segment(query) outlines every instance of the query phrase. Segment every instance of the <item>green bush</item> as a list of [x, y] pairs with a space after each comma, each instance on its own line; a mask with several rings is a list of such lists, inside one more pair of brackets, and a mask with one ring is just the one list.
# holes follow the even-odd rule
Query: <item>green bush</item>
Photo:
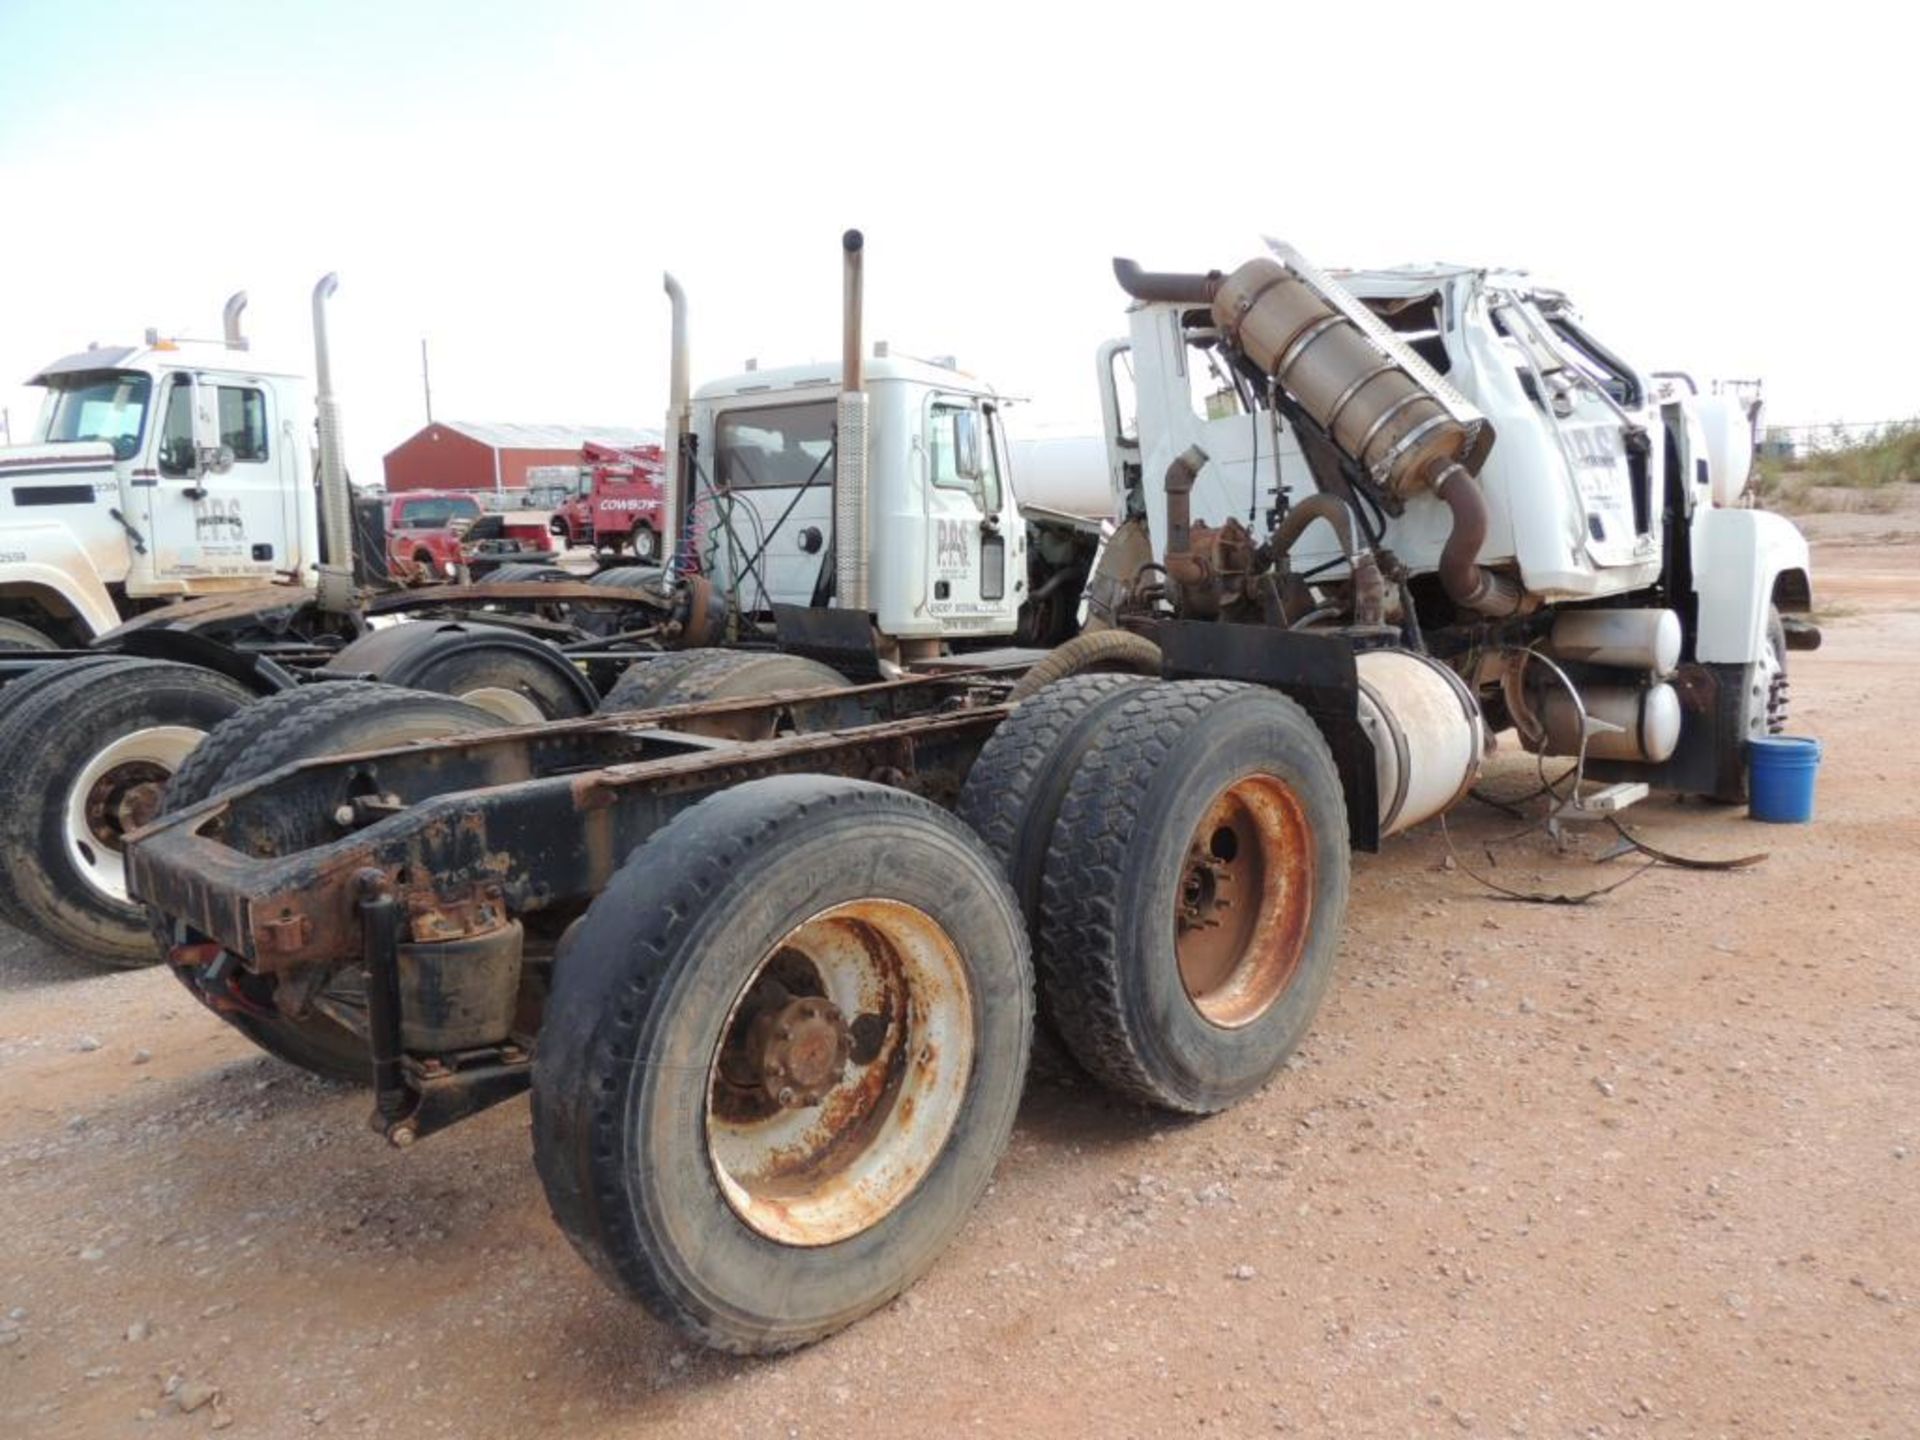
[[1871, 489], [1898, 483], [1920, 483], [1920, 419], [1892, 423], [1858, 437], [1849, 437], [1837, 428], [1829, 442], [1814, 441], [1806, 451], [1789, 460], [1765, 459], [1759, 463], [1757, 489], [1762, 498], [1815, 486], [1856, 489]]

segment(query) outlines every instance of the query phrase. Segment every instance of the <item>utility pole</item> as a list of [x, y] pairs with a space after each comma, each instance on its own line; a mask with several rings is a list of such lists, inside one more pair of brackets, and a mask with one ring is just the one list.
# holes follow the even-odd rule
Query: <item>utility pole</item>
[[427, 424], [432, 425], [432, 409], [427, 340], [424, 336], [421, 341], [422, 379]]

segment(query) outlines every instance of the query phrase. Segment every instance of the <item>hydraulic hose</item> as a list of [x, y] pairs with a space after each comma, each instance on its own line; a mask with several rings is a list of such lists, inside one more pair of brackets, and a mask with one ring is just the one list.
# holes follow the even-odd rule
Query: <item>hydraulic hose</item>
[[1323, 491], [1295, 502], [1268, 539], [1268, 551], [1275, 560], [1287, 553], [1313, 520], [1324, 520], [1333, 528], [1347, 558], [1352, 578], [1355, 623], [1363, 625], [1381, 624], [1385, 607], [1385, 582], [1371, 548], [1356, 545], [1352, 512], [1343, 499]]

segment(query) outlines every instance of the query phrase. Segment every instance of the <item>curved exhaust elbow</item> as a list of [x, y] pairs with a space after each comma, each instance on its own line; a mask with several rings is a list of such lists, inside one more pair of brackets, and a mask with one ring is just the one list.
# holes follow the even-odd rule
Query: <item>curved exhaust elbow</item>
[[1485, 497], [1474, 477], [1462, 465], [1448, 465], [1433, 482], [1433, 488], [1450, 510], [1453, 525], [1440, 557], [1438, 571], [1444, 590], [1457, 605], [1481, 614], [1496, 617], [1511, 616], [1520, 609], [1521, 588], [1513, 581], [1478, 563], [1478, 554], [1487, 537], [1490, 522]]
[[1203, 305], [1210, 304], [1222, 278], [1218, 271], [1201, 274], [1145, 271], [1133, 260], [1115, 256], [1112, 262], [1115, 278], [1125, 292], [1138, 300]]
[[230, 349], [243, 351], [249, 348], [249, 343], [241, 329], [241, 317], [248, 304], [248, 295], [244, 289], [229, 297], [223, 309], [223, 334], [225, 346]]
[[1170, 463], [1164, 477], [1168, 529], [1166, 551], [1168, 557], [1185, 554], [1191, 547], [1190, 495], [1199, 473], [1209, 461], [1208, 453], [1198, 445], [1191, 445]]

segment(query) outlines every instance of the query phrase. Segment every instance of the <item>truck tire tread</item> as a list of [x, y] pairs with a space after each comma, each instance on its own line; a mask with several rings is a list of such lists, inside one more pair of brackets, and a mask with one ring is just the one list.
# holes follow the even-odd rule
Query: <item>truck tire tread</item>
[[[1226, 680], [1157, 684], [1121, 701], [1075, 770], [1051, 838], [1044, 869], [1041, 938], [1036, 948], [1036, 968], [1048, 1012], [1077, 1062], [1115, 1092], [1145, 1104], [1186, 1113], [1210, 1113], [1231, 1103], [1265, 1075], [1184, 1076], [1173, 1074], [1132, 995], [1141, 981], [1127, 969], [1143, 963], [1135, 951], [1136, 938], [1155, 932], [1159, 917], [1135, 915], [1141, 892], [1128, 866], [1134, 846], [1160, 829], [1164, 787], [1154, 784], [1163, 767], [1192, 752], [1211, 711], [1250, 693], [1264, 698], [1271, 721], [1300, 741], [1312, 760], [1306, 780], [1322, 813], [1316, 830], [1328, 843], [1315, 874], [1325, 873], [1326, 889], [1319, 894], [1299, 998], [1309, 1018], [1330, 975], [1348, 890], [1345, 807], [1336, 767], [1315, 722], [1295, 702], [1277, 692]], [[1270, 1074], [1297, 1039], [1297, 1032], [1264, 1068]]]
[[[736, 786], [688, 808], [635, 851], [599, 898], [559, 963], [535, 1061], [532, 1097], [535, 1160], [554, 1218], [577, 1251], [607, 1283], [705, 1345], [737, 1353], [777, 1353], [810, 1343], [885, 1303], [931, 1265], [986, 1184], [1009, 1135], [1024, 1082], [1031, 1017], [1031, 969], [1013, 898], [974, 834], [926, 800], [882, 786], [825, 776], [786, 776]], [[728, 948], [706, 940], [738, 920], [743, 903], [790, 887], [768, 903], [777, 909], [840, 883], [829, 871], [860, 872], [853, 888], [894, 884], [876, 849], [909, 842], [935, 847], [954, 871], [941, 904], [973, 918], [969, 951], [983, 1020], [965, 1107], [939, 1161], [909, 1200], [875, 1227], [821, 1251], [746, 1242], [760, 1266], [729, 1265], [719, 1245], [701, 1250], [697, 1268], [727, 1267], [723, 1285], [689, 1277], [690, 1259], [661, 1239], [660, 1194], [639, 1180], [629, 1094], [641, 1089], [639, 1056], [660, 1045], [687, 977]], [[806, 1315], [778, 1314], [785, 1293], [763, 1268], [776, 1262], [830, 1268], [845, 1294], [842, 1307]], [[702, 1210], [728, 1203], [703, 1169], [696, 1178]], [[765, 1297], [757, 1307], [728, 1297], [729, 1292]], [[723, 1215], [720, 1229], [729, 1236], [745, 1227]], [[817, 847], [826, 845], [837, 859], [823, 862]]]

